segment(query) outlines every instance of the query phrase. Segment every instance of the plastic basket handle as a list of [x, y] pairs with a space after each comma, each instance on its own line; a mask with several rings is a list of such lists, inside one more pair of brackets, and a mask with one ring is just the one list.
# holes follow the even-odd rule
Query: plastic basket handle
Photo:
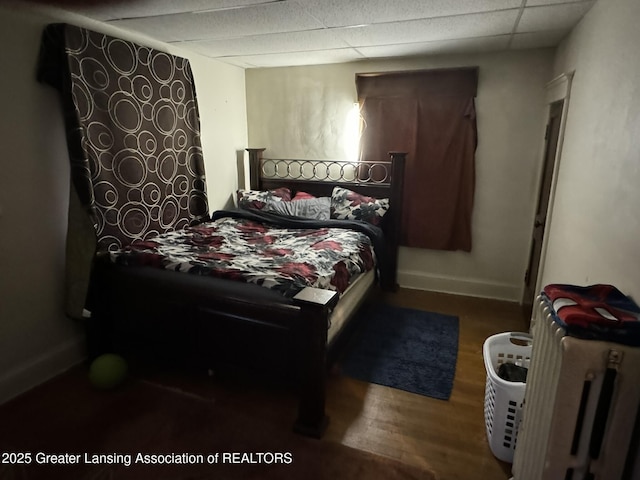
[[[527, 346], [531, 345], [533, 340], [531, 335], [529, 334], [517, 332], [511, 332], [509, 338], [509, 339], [512, 344], [519, 345], [527, 345]], [[514, 340], [516, 340], [521, 343], [514, 342]]]

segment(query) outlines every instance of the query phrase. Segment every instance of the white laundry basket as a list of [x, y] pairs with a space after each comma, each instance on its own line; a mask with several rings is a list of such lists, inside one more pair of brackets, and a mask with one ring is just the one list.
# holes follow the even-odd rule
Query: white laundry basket
[[499, 459], [506, 462], [512, 463], [520, 421], [525, 391], [526, 383], [508, 381], [499, 377], [497, 373], [500, 365], [504, 363], [511, 363], [528, 368], [530, 363], [532, 346], [532, 337], [528, 333], [512, 332], [507, 332], [494, 335], [486, 339], [483, 346], [483, 356], [487, 376], [486, 380], [484, 414], [487, 436], [492, 453]]

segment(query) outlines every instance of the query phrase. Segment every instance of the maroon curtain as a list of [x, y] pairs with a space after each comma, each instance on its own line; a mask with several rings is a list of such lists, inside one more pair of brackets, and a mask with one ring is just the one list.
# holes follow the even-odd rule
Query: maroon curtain
[[364, 126], [361, 142], [361, 158], [365, 160], [385, 157], [389, 151], [408, 151], [406, 169], [401, 244], [411, 247], [446, 250], [471, 250], [471, 221], [475, 183], [475, 154], [477, 135], [474, 100], [477, 90], [478, 67], [370, 74], [357, 74], [356, 83]]

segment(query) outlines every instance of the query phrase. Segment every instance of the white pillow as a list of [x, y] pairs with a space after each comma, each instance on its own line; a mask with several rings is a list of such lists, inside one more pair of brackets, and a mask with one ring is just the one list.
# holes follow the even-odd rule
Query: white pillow
[[264, 210], [283, 215], [299, 217], [320, 220], [328, 220], [330, 217], [331, 197], [320, 197], [317, 198], [294, 200], [288, 202], [276, 201], [268, 201], [265, 206]]

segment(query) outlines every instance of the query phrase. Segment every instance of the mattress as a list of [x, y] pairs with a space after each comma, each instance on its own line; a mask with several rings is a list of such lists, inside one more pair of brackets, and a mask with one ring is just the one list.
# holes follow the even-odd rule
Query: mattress
[[375, 270], [370, 270], [356, 278], [341, 296], [337, 305], [334, 309], [330, 317], [330, 321], [328, 333], [328, 344], [331, 344], [333, 340], [343, 328], [354, 313], [364, 301], [370, 288], [375, 283]]

